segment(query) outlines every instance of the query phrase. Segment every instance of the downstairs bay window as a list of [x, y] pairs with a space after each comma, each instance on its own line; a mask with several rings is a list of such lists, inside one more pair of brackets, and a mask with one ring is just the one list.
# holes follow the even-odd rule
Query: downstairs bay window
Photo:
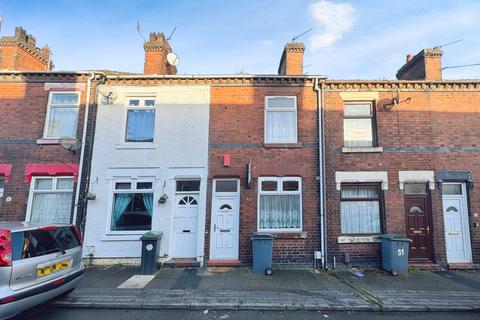
[[342, 184], [341, 189], [341, 202], [340, 206], [341, 216], [341, 230], [342, 234], [376, 234], [381, 232], [381, 203], [380, 184]]
[[151, 225], [153, 209], [153, 181], [137, 181], [131, 180], [129, 181], [115, 182], [114, 186], [112, 210], [111, 224], [110, 231], [136, 231], [151, 230]]
[[55, 177], [33, 177], [31, 184], [31, 191], [29, 200], [27, 220], [31, 222], [42, 223], [71, 223], [71, 216], [73, 196], [74, 180], [72, 176], [57, 176]]
[[260, 177], [258, 183], [258, 231], [302, 231], [302, 181], [300, 177]]

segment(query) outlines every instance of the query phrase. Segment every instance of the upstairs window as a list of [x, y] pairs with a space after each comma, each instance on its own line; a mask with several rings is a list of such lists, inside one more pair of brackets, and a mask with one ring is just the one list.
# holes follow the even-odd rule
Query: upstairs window
[[44, 138], [76, 138], [80, 98], [80, 94], [77, 92], [50, 92], [44, 134]]
[[297, 143], [297, 105], [295, 96], [270, 96], [265, 98], [265, 143]]
[[375, 147], [375, 125], [373, 107], [372, 103], [346, 103], [344, 106], [344, 147]]
[[300, 177], [286, 177], [282, 178], [272, 177], [260, 177], [259, 182], [258, 220], [258, 231], [270, 230], [281, 231], [301, 231], [302, 225], [302, 189]]
[[127, 113], [126, 136], [126, 142], [153, 142], [154, 137], [155, 117], [155, 105], [156, 107], [155, 99], [151, 98], [132, 98], [128, 100]]
[[381, 224], [380, 185], [375, 184], [371, 185], [351, 184], [353, 185], [341, 185], [341, 203], [340, 207], [341, 215], [341, 230], [342, 234], [375, 234], [381, 232]]

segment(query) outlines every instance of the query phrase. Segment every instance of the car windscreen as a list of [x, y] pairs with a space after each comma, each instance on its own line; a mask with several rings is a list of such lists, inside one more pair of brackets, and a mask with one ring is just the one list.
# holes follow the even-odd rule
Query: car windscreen
[[14, 240], [13, 243], [13, 259], [16, 260], [40, 256], [57, 252], [60, 252], [80, 246], [79, 242], [72, 227], [65, 226], [47, 230], [40, 229], [18, 232], [13, 235]]

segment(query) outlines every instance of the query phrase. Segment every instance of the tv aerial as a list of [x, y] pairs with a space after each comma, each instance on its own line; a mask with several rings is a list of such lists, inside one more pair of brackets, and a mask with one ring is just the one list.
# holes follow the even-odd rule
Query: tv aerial
[[110, 104], [117, 99], [118, 96], [115, 90], [111, 87], [107, 85], [101, 85], [98, 87], [98, 91], [102, 96], [103, 97], [101, 102], [104, 104]]
[[313, 28], [311, 28], [307, 30], [298, 35], [296, 35], [292, 38], [292, 42], [296, 42], [297, 39], [309, 32], [313, 30]]

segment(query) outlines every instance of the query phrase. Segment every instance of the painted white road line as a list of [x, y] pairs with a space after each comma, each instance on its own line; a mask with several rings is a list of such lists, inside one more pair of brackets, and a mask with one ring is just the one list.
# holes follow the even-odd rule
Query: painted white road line
[[145, 287], [155, 276], [156, 275], [134, 275], [118, 286], [117, 288], [124, 288], [141, 289]]

